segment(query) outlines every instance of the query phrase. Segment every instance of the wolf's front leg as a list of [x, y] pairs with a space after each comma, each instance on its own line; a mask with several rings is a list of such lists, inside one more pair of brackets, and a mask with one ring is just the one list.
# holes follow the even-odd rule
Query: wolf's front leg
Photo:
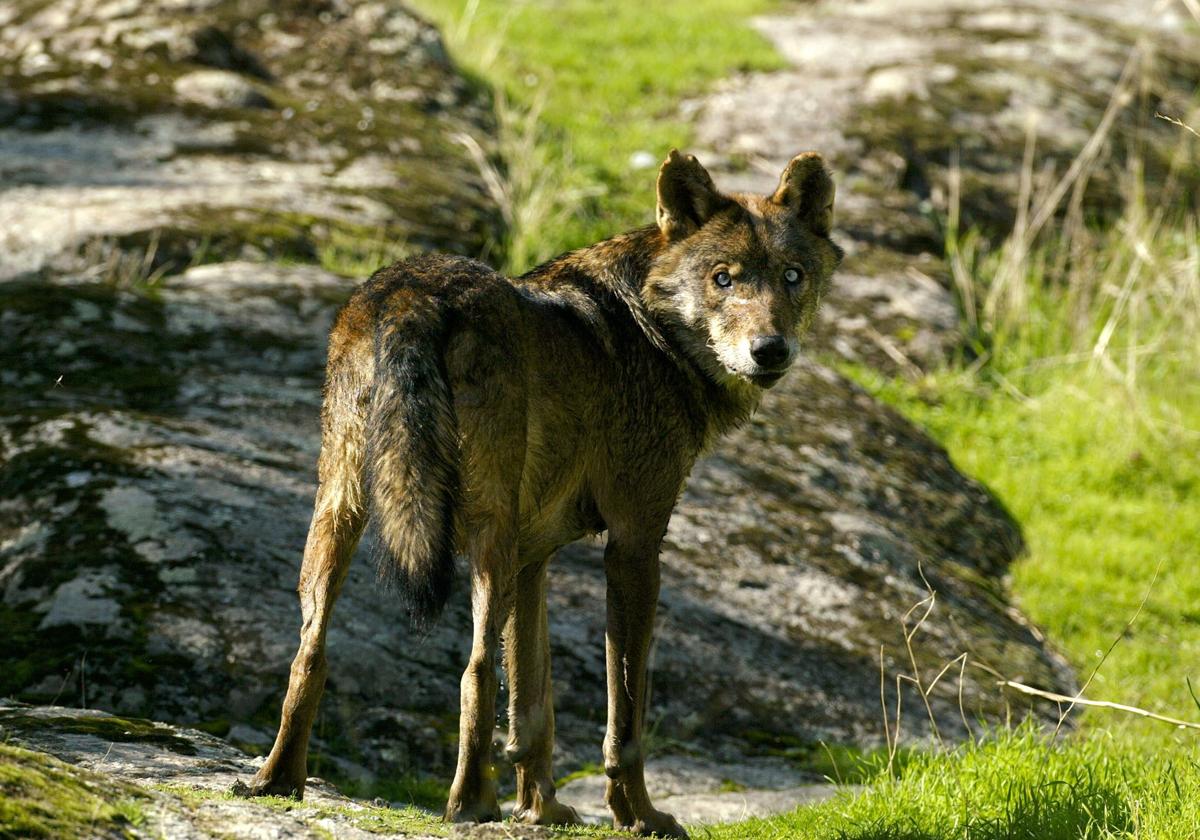
[[687, 838], [687, 833], [672, 816], [653, 808], [645, 787], [642, 737], [648, 688], [647, 666], [659, 590], [658, 540], [622, 542], [619, 535], [611, 534], [605, 553], [605, 568], [607, 579], [607, 623], [606, 646], [608, 683], [608, 726], [604, 747], [605, 769], [608, 776], [607, 799], [614, 816], [614, 827], [643, 835], [655, 834], [666, 837]]

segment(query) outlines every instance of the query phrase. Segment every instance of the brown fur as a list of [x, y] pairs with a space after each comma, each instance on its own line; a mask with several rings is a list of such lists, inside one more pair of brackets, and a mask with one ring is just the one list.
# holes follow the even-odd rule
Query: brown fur
[[798, 338], [810, 324], [842, 253], [829, 239], [833, 184], [817, 154], [800, 155], [789, 165], [774, 196], [722, 195], [695, 158], [672, 152], [659, 173], [657, 223], [556, 259], [512, 281], [471, 260], [431, 255], [379, 270], [343, 308], [331, 333], [319, 488], [300, 581], [303, 627], [275, 747], [250, 787], [251, 793], [303, 795], [308, 736], [325, 680], [324, 639], [331, 609], [370, 511], [379, 533], [382, 569], [405, 587], [417, 619], [430, 621], [445, 602], [456, 552], [470, 560], [474, 640], [462, 685], [459, 762], [445, 816], [452, 821], [499, 819], [490, 749], [496, 690], [494, 662], [502, 635], [510, 687], [508, 758], [517, 766], [517, 819], [540, 823], [575, 822], [574, 810], [556, 801], [551, 764], [554, 730], [545, 595], [545, 571], [554, 550], [584, 535], [606, 531], [608, 728], [603, 750], [614, 824], [644, 834], [686, 836], [675, 819], [652, 808], [644, 783], [641, 739], [647, 691], [647, 661], [659, 587], [658, 551], [675, 501], [697, 455], [720, 434], [746, 418], [795, 356]]

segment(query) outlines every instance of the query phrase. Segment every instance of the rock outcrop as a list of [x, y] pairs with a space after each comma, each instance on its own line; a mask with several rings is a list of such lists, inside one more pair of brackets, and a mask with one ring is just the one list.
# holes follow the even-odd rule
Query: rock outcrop
[[434, 814], [404, 804], [377, 800], [369, 803], [350, 799], [315, 779], [303, 804], [281, 799], [249, 800], [229, 796], [231, 785], [254, 774], [254, 760], [226, 742], [202, 732], [139, 719], [115, 717], [99, 712], [59, 707], [30, 707], [0, 701], [0, 790], [5, 806], [0, 832], [11, 837], [47, 837], [84, 840], [169, 837], [173, 840], [282, 840], [337, 837], [352, 840], [395, 837], [410, 840], [435, 840], [449, 836], [466, 840], [502, 837], [512, 840], [550, 840], [556, 835], [544, 829], [506, 826], [500, 835], [490, 826], [461, 826], [448, 830]]
[[395, 4], [379, 2], [246, 2], [195, 0], [116, 2], [21, 0], [0, 9], [0, 224], [0, 279], [46, 269], [114, 268], [144, 276], [237, 257], [312, 261], [320, 257], [369, 259], [362, 246], [391, 255], [430, 247], [477, 255], [499, 240], [498, 219], [475, 164], [458, 137], [471, 134], [486, 142], [492, 122], [488, 100], [455, 70], [434, 28]]
[[[498, 217], [457, 133], [473, 133], [488, 148], [487, 100], [458, 76], [431, 28], [399, 8], [382, 3], [287, 3], [287, 14], [253, 3], [19, 3], [0, 11], [0, 69], [6, 76], [0, 146], [0, 630], [0, 694], [34, 702], [79, 705], [200, 727], [257, 752], [270, 745], [299, 623], [294, 589], [313, 493], [325, 329], [354, 282], [337, 274], [340, 248], [378, 229], [382, 244], [486, 254]], [[905, 737], [962, 736], [966, 723], [1023, 714], [1029, 705], [994, 688], [997, 675], [1069, 691], [1071, 672], [1008, 602], [1002, 575], [1022, 547], [1019, 529], [1002, 507], [916, 428], [835, 372], [811, 361], [777, 387], [754, 420], [698, 464], [666, 539], [661, 627], [655, 652], [650, 730], [666, 751], [735, 767], [757, 762], [798, 785], [822, 738], [868, 746], [881, 742], [880, 675], [893, 713], [898, 674], [913, 676], [906, 637], [925, 685], [952, 662], [925, 705], [904, 682]], [[468, 605], [460, 590], [437, 630], [417, 638], [366, 562], [354, 564], [330, 631], [330, 685], [314, 734], [313, 772], [341, 777], [448, 773], [455, 753], [458, 683], [467, 648]], [[863, 326], [928, 347], [934, 359], [954, 342], [954, 308], [936, 268], [937, 239], [915, 193], [897, 181], [888, 194], [909, 201], [890, 215], [919, 231], [900, 242], [862, 232], [892, 204], [871, 204], [871, 169], [906, 153], [882, 127], [877, 144], [811, 133], [803, 144], [827, 148], [848, 173], [840, 192], [855, 257], [834, 298], [829, 345], [871, 362], [877, 355], [844, 313], [861, 289]], [[552, 570], [551, 618], [562, 770], [597, 761], [603, 720], [603, 572], [597, 543], [564, 549]], [[721, 96], [792, 91], [784, 78], [743, 80]], [[717, 179], [728, 187], [760, 185], [729, 167]], [[787, 25], [802, 33], [815, 12], [801, 7]], [[351, 253], [342, 262], [366, 263], [380, 254]], [[700, 119], [704, 129], [723, 101], [719, 96]], [[753, 154], [793, 148], [774, 139]], [[984, 3], [959, 24], [986, 19]]]
[[1073, 165], [1081, 165], [1081, 177], [1068, 182], [1061, 211], [1092, 223], [1102, 221], [1122, 201], [1120, 178], [1128, 165], [1157, 183], [1170, 171], [1180, 200], [1187, 205], [1200, 184], [1192, 138], [1155, 114], [1194, 120], [1194, 93], [1200, 81], [1200, 48], [1186, 4], [1147, 3], [1140, 0], [1041, 0], [1016, 6], [989, 0], [867, 0], [850, 4], [830, 0], [787, 9], [755, 23], [793, 67], [785, 72], [733, 78], [707, 99], [693, 103], [700, 143], [726, 182], [750, 191], [768, 190], [789, 155], [803, 148], [821, 149], [840, 176], [836, 225], [849, 253], [823, 315], [817, 343], [852, 361], [903, 372], [936, 367], [962, 348], [949, 270], [942, 258], [947, 236], [974, 230], [993, 240], [1009, 234], [1021, 204], [1023, 171], [1030, 176], [1025, 189], [1039, 200], [1048, 196]]
[[[283, 800], [247, 800], [229, 796], [229, 791], [253, 775], [260, 763], [225, 741], [196, 730], [87, 710], [50, 706], [30, 706], [0, 701], [0, 791], [9, 805], [0, 832], [36, 835], [29, 823], [40, 819], [58, 837], [109, 837], [235, 838], [410, 837], [502, 838], [506, 840], [550, 840], [564, 834], [516, 824], [444, 827], [439, 815], [403, 801], [349, 799], [318, 778], [310, 781], [303, 805]], [[647, 769], [649, 786], [657, 801], [696, 824], [771, 815], [834, 796], [839, 790], [832, 784], [805, 784], [781, 758], [747, 765], [722, 765], [685, 758], [651, 760]], [[604, 774], [598, 773], [569, 780], [560, 790], [591, 825], [609, 825], [612, 819], [604, 802]], [[604, 837], [595, 827], [587, 829], [587, 837]], [[64, 797], [70, 797], [79, 807], [64, 807]]]

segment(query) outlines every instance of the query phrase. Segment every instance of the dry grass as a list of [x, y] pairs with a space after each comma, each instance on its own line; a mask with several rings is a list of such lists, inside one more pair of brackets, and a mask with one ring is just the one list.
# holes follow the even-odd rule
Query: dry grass
[[[980, 354], [974, 369], [988, 368], [1008, 385], [1015, 376], [1029, 369], [1082, 364], [1118, 385], [1133, 403], [1138, 402], [1140, 380], [1148, 364], [1194, 363], [1200, 359], [1200, 345], [1192, 339], [1200, 328], [1200, 227], [1195, 193], [1198, 138], [1183, 119], [1168, 119], [1181, 129], [1167, 172], [1154, 183], [1146, 182], [1143, 149], [1134, 145], [1119, 162], [1111, 160], [1112, 137], [1153, 70], [1144, 44], [1133, 49], [1102, 117], [1087, 143], [1063, 173], [1056, 173], [1037, 157], [1037, 136], [1031, 123], [1022, 168], [1015, 226], [997, 249], [971, 232], [959, 236], [956, 205], [950, 211], [948, 254], [966, 325]], [[1085, 197], [1091, 181], [1101, 167], [1115, 168], [1123, 199], [1119, 214], [1111, 224], [1099, 226], [1087, 223]], [[953, 206], [957, 201], [959, 178], [952, 172], [950, 191]]]
[[538, 95], [526, 106], [515, 103], [502, 91], [496, 91], [494, 102], [497, 125], [498, 146], [495, 155], [489, 155], [476, 139], [466, 134], [455, 135], [455, 139], [464, 146], [479, 169], [492, 198], [500, 209], [505, 224], [506, 238], [501, 248], [502, 270], [515, 275], [551, 258], [560, 251], [559, 242], [544, 233], [568, 226], [580, 203], [603, 192], [598, 186], [572, 186], [570, 151], [547, 142], [539, 119], [545, 99]]

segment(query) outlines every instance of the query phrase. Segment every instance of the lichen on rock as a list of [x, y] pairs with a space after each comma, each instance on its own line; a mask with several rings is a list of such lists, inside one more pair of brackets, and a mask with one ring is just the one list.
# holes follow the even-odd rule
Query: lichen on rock
[[402, 804], [368, 803], [351, 800], [320, 780], [311, 780], [305, 803], [276, 798], [240, 800], [226, 793], [236, 779], [254, 774], [255, 761], [223, 741], [198, 731], [144, 720], [116, 717], [93, 711], [58, 707], [31, 707], [0, 700], [0, 833], [15, 837], [47, 837], [84, 840], [165, 837], [199, 840], [234, 838], [355, 838], [403, 837], [409, 840], [432, 840], [449, 834], [436, 816]]
[[[303, 220], [304, 231], [290, 234], [291, 244], [267, 254], [316, 260], [342, 229], [366, 230], [400, 248], [437, 248], [476, 255], [499, 242], [498, 216], [474, 162], [453, 137], [467, 133], [489, 148], [492, 121], [486, 95], [466, 81], [449, 61], [436, 30], [405, 9], [380, 3], [302, 4], [277, 13], [272, 3], [216, 2], [181, 8], [171, 2], [131, 4], [61, 1], [20, 3], [0, 36], [0, 177], [11, 186], [0, 197], [0, 278], [49, 267], [80, 267], [90, 243], [151, 256], [146, 270], [180, 271], [194, 261], [246, 256], [267, 237], [252, 228], [257, 218]], [[228, 213], [247, 209], [255, 211], [241, 236]], [[182, 237], [191, 248], [165, 247]]]

